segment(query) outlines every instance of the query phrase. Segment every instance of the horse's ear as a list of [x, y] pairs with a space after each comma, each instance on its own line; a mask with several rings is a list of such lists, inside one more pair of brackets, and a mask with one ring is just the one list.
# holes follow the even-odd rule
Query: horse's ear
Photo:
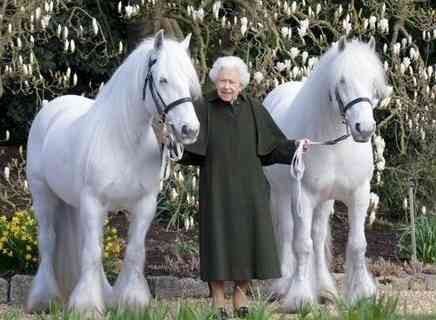
[[372, 51], [373, 50], [374, 52], [375, 48], [375, 39], [372, 35], [368, 43], [368, 44]]
[[156, 34], [154, 40], [154, 49], [159, 50], [161, 50], [163, 45], [164, 37], [164, 30], [160, 29]]
[[189, 50], [189, 46], [192, 34], [193, 33], [189, 33], [181, 43], [181, 44], [185, 49], [187, 51]]
[[338, 44], [338, 48], [340, 52], [344, 50], [346, 45], [346, 37], [342, 36], [339, 40]]

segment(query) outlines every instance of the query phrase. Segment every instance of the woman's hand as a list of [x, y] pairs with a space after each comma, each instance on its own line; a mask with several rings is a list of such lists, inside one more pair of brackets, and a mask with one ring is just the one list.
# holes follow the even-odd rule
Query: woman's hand
[[306, 138], [305, 139], [297, 140], [296, 141], [297, 149], [302, 143], [302, 149], [303, 153], [307, 152], [309, 149], [310, 144], [311, 146], [311, 140]]

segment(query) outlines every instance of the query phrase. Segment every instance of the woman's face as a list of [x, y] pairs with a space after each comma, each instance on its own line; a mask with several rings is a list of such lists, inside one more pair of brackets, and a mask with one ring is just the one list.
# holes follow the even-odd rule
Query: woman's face
[[233, 102], [237, 98], [240, 93], [242, 89], [241, 81], [239, 71], [235, 68], [223, 68], [220, 72], [217, 79], [216, 83], [215, 83], [218, 95], [223, 101], [228, 102]]

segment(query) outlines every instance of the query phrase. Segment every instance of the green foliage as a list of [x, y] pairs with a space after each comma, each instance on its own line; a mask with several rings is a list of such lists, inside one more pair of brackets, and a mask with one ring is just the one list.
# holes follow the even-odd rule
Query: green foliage
[[158, 202], [158, 212], [160, 220], [167, 223], [168, 227], [177, 230], [183, 228], [188, 231], [194, 227], [199, 207], [198, 194], [199, 168], [191, 166], [183, 166], [176, 164], [172, 169], [169, 179], [165, 181], [164, 188], [161, 193]]
[[398, 310], [398, 298], [388, 297], [382, 296], [379, 298], [371, 298], [363, 299], [359, 301], [354, 305], [350, 305], [346, 303], [339, 303], [339, 317], [344, 320], [394, 320], [399, 319]]
[[[10, 217], [0, 216], [0, 272], [5, 272], [13, 270], [18, 273], [32, 273], [36, 271], [38, 265], [37, 228], [37, 223], [33, 211], [29, 210], [19, 211]], [[104, 252], [103, 263], [109, 278], [114, 278], [119, 271], [121, 266], [121, 254], [124, 247], [124, 242], [118, 237], [117, 230], [109, 225], [106, 220], [104, 234]]]
[[[415, 224], [415, 228], [417, 252], [417, 259], [422, 262], [431, 264], [436, 262], [436, 215], [422, 215], [416, 218]], [[400, 248], [400, 253], [403, 257], [407, 258], [411, 257], [412, 253], [412, 246], [411, 242], [412, 228], [411, 226], [406, 226], [402, 228], [402, 233], [399, 244]]]

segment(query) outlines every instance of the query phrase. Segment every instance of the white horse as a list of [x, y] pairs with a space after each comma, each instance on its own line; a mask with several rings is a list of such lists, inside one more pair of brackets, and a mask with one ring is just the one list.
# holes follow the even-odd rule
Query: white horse
[[[154, 38], [147, 39], [139, 45], [118, 69], [94, 100], [72, 95], [59, 97], [44, 105], [32, 124], [28, 141], [27, 158], [27, 174], [33, 199], [33, 205], [39, 225], [39, 240], [40, 264], [26, 303], [26, 311], [44, 310], [54, 300], [68, 302], [70, 309], [86, 314], [101, 315], [107, 305], [141, 308], [149, 304], [150, 292], [143, 274], [145, 259], [145, 235], [154, 216], [160, 181], [161, 151], [152, 128], [152, 117], [159, 116], [165, 120], [177, 141], [188, 144], [196, 140], [199, 129], [199, 123], [194, 110], [191, 96], [200, 97], [201, 89], [197, 75], [188, 53], [190, 35], [181, 43], [171, 40], [164, 39], [163, 31], [159, 31]], [[102, 252], [103, 226], [108, 210], [129, 209], [132, 217], [122, 270], [112, 289], [106, 278], [102, 264]]]
[[[373, 172], [373, 161], [372, 148], [369, 140], [375, 131], [376, 125], [373, 115], [373, 108], [389, 93], [382, 64], [374, 51], [374, 40], [367, 44], [355, 40], [349, 43], [343, 38], [324, 54], [306, 82], [290, 82], [277, 87], [266, 98], [264, 103], [278, 125], [288, 137], [295, 139], [309, 138], [313, 141], [332, 142], [326, 145], [312, 145], [303, 156], [305, 170], [300, 182], [295, 178], [289, 179], [289, 166], [277, 165], [264, 169], [271, 186], [271, 199], [281, 263], [282, 278], [275, 281], [272, 286], [273, 294], [282, 297], [284, 311], [295, 311], [304, 304], [316, 302], [320, 296], [337, 296], [337, 291], [328, 267], [327, 237], [329, 233], [328, 221], [335, 199], [347, 204], [350, 229], [346, 253], [346, 267], [345, 294], [351, 301], [375, 295], [376, 287], [373, 279], [367, 269], [365, 258], [366, 246], [364, 227], [369, 201], [370, 183]], [[350, 129], [353, 139], [343, 139]]]

